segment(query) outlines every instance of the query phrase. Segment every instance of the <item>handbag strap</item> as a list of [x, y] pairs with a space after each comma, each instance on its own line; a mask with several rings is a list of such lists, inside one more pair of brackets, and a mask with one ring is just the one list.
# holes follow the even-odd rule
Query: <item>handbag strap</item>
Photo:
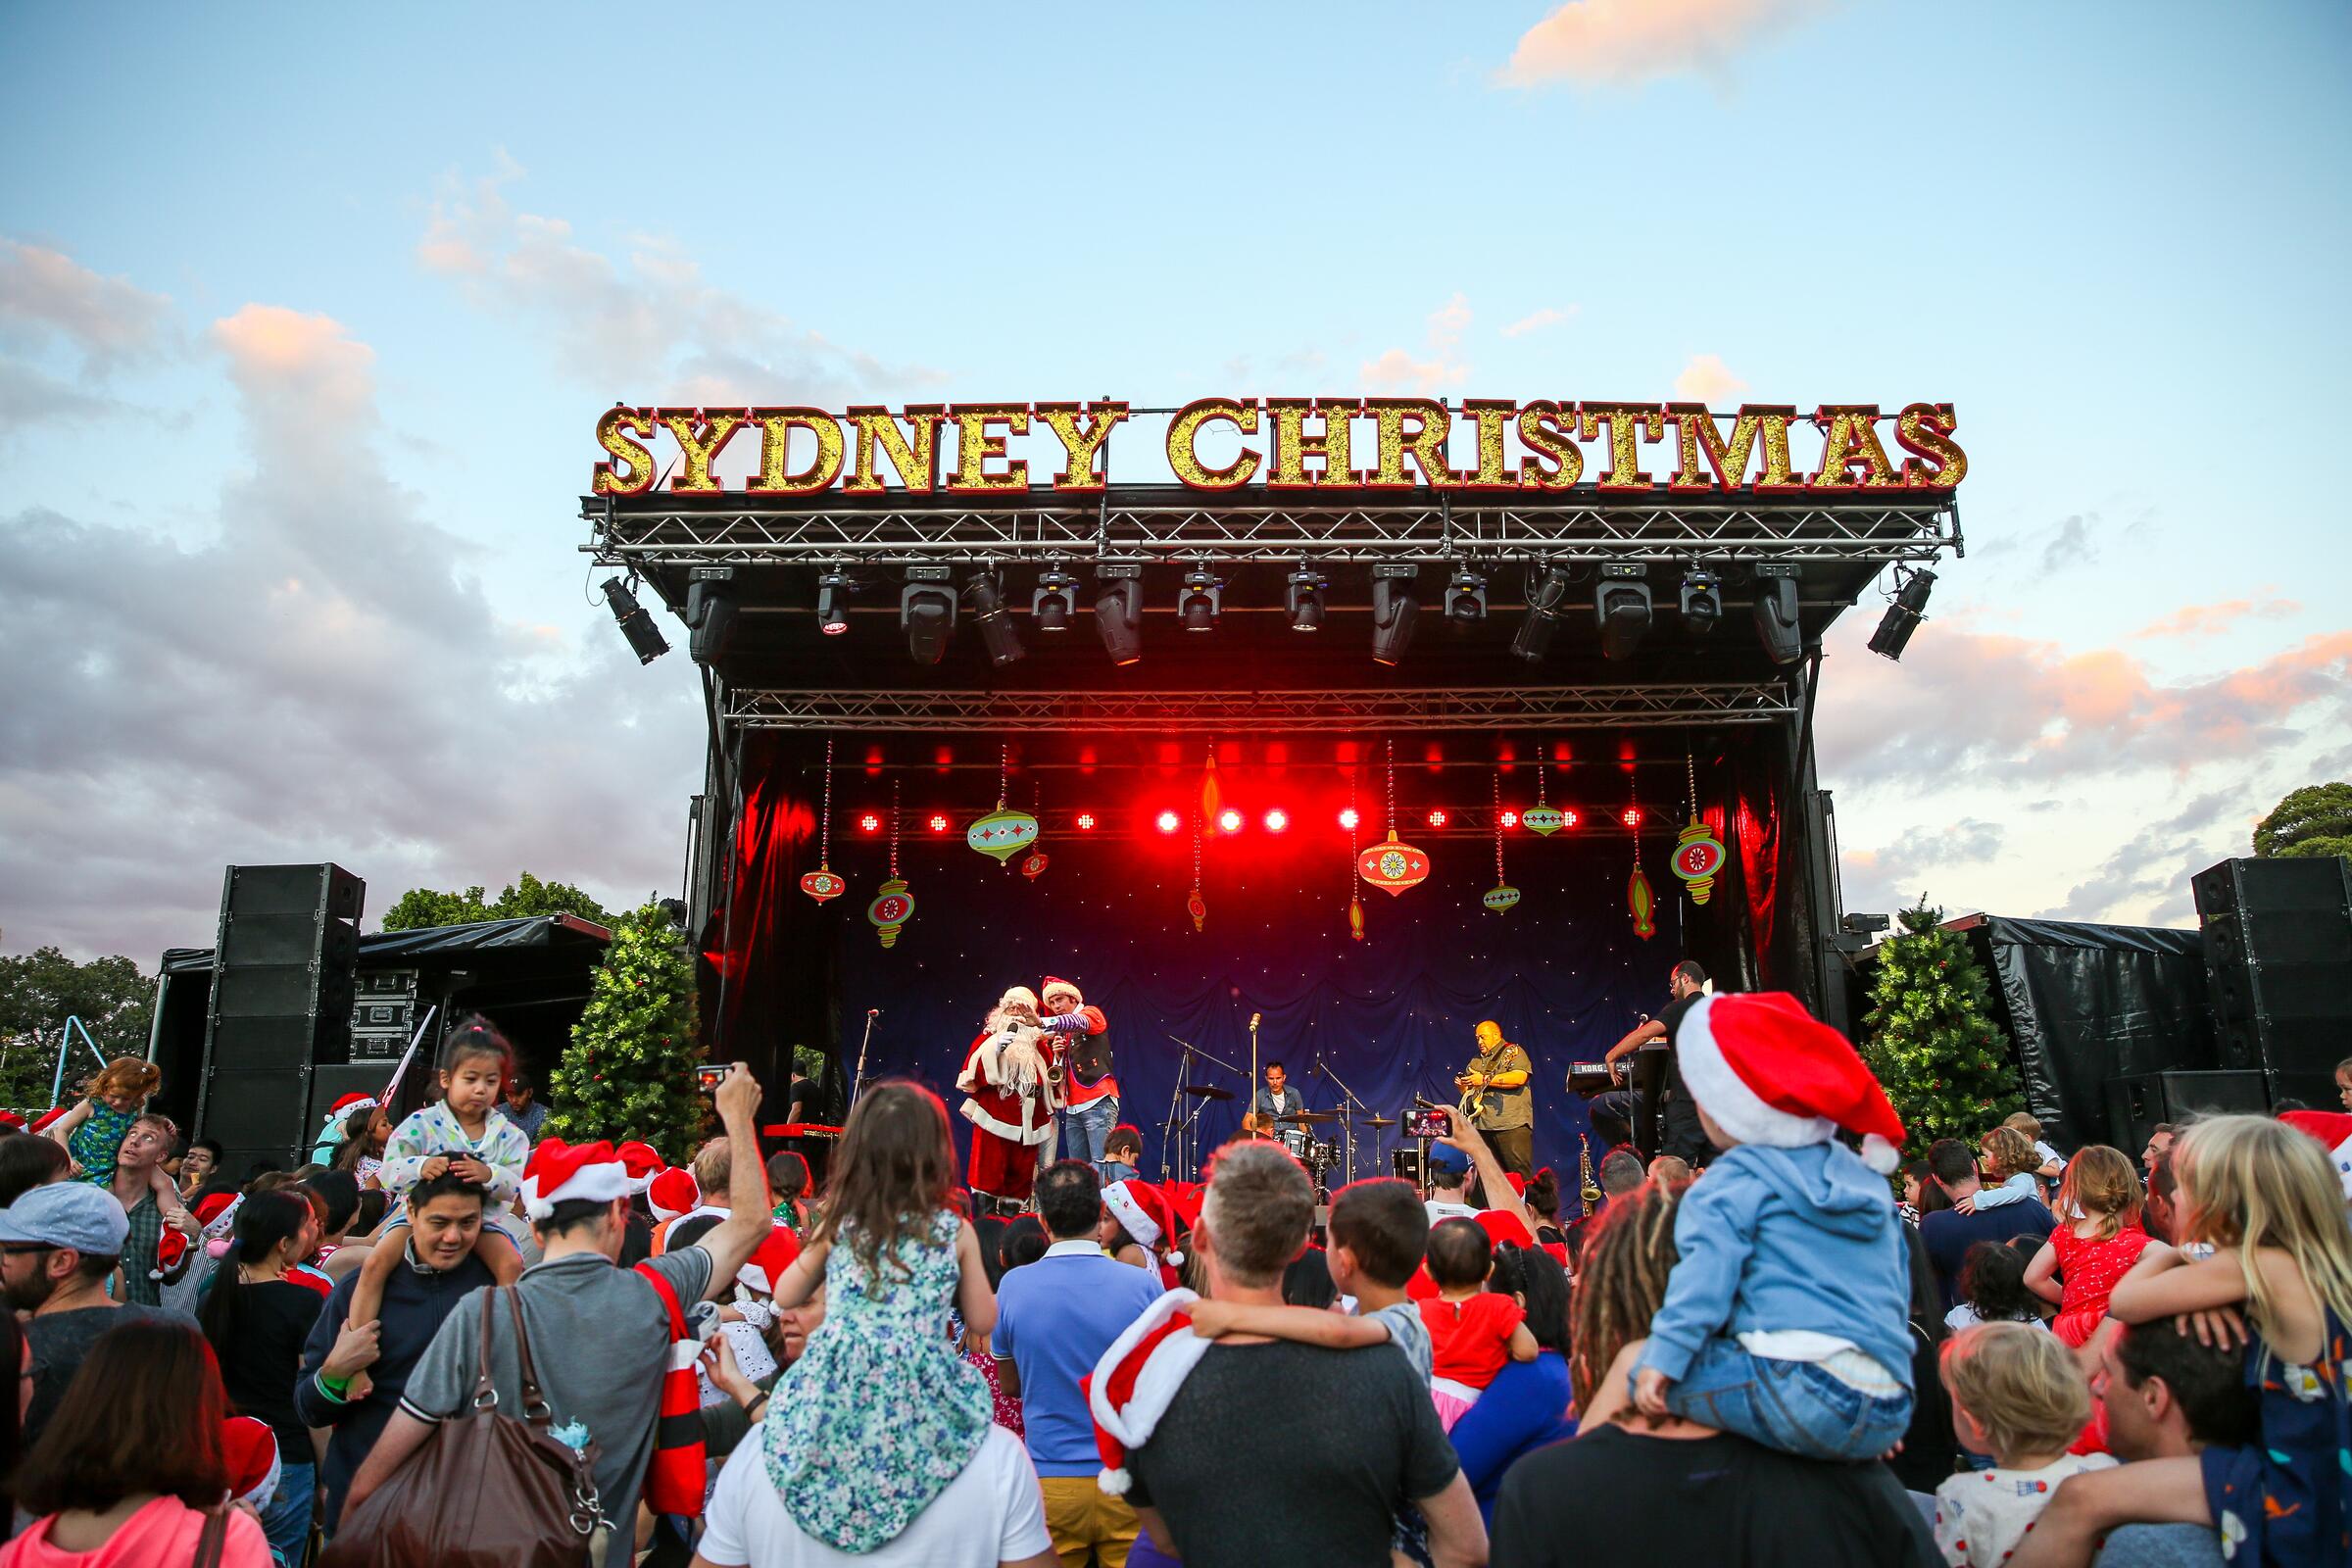
[[223, 1507], [205, 1510], [205, 1524], [201, 1533], [193, 1561], [193, 1568], [220, 1568], [222, 1560], [227, 1523], [227, 1508]]
[[478, 1371], [470, 1407], [477, 1411], [494, 1407], [498, 1401], [492, 1375], [492, 1323], [497, 1297], [505, 1292], [508, 1288], [493, 1286], [488, 1288], [483, 1298], [479, 1323]]
[[508, 1287], [503, 1292], [509, 1301], [514, 1324], [525, 1417], [534, 1427], [544, 1430], [553, 1426], [553, 1412], [544, 1397], [536, 1375], [517, 1288]]

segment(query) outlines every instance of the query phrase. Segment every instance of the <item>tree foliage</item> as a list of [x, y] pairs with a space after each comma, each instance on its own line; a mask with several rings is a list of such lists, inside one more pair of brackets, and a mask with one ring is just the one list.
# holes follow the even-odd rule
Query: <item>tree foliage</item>
[[[115, 956], [78, 963], [51, 946], [21, 956], [0, 956], [0, 1104], [19, 1108], [48, 1104], [61, 1032], [69, 1015], [79, 1017], [105, 1057], [146, 1054], [155, 983], [129, 957]], [[77, 1041], [68, 1066], [68, 1080], [97, 1066]]]
[[570, 1142], [643, 1140], [673, 1163], [684, 1163], [707, 1125], [706, 1106], [693, 1071], [701, 1061], [695, 968], [678, 930], [658, 905], [648, 904], [615, 923], [613, 940], [592, 980], [589, 1002], [550, 1079], [551, 1113], [544, 1132]]
[[406, 892], [384, 915], [382, 930], [398, 931], [488, 920], [556, 913], [570, 913], [611, 928], [615, 918], [576, 885], [543, 881], [524, 870], [516, 883], [509, 885], [494, 902], [486, 900], [484, 887], [476, 885], [459, 894], [420, 888]]
[[2302, 787], [2287, 794], [2256, 827], [2253, 837], [2254, 852], [2258, 858], [2352, 857], [2352, 783], [2338, 781]]
[[1974, 1146], [1981, 1136], [2023, 1105], [2021, 1087], [2010, 1041], [1989, 1015], [1989, 982], [1961, 933], [1941, 929], [1943, 912], [1923, 902], [1897, 916], [1903, 932], [1880, 944], [1862, 1053], [1904, 1123], [1914, 1156], [1938, 1138], [1959, 1138]]

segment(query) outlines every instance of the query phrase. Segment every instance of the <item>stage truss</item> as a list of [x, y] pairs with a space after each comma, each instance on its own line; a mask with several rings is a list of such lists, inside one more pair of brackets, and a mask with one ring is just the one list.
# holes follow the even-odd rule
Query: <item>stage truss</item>
[[1495, 731], [1699, 726], [1787, 722], [1798, 713], [1793, 690], [1783, 684], [1717, 683], [1560, 687], [1425, 688], [1349, 691], [962, 692], [928, 690], [728, 690], [722, 714], [731, 727], [746, 729], [979, 733], [1057, 731], [1099, 734], [1279, 734], [1371, 732], [1396, 729]]
[[1335, 499], [1240, 491], [1206, 496], [1177, 486], [1116, 487], [1093, 498], [1034, 493], [987, 506], [948, 494], [884, 494], [870, 505], [837, 494], [788, 505], [750, 505], [744, 496], [583, 498], [581, 514], [593, 527], [584, 551], [607, 564], [639, 568], [729, 564], [837, 566], [1168, 560], [1208, 564], [1390, 563], [1438, 564], [1466, 560], [1806, 562], [1927, 564], [1964, 548], [1953, 494], [1936, 490], [1705, 498], [1655, 490], [1611, 495], [1587, 487], [1548, 497], [1405, 492], [1391, 496], [1352, 490]]

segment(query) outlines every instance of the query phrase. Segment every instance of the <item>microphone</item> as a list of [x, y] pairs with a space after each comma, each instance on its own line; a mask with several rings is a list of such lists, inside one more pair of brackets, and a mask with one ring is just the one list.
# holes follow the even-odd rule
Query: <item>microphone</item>
[[1250, 1028], [1254, 1032], [1259, 1026], [1262, 1014], [1258, 1012], [1253, 1011], [1250, 1021]]
[[870, 1018], [878, 1016], [881, 1009], [877, 1008], [868, 1008], [865, 1015]]

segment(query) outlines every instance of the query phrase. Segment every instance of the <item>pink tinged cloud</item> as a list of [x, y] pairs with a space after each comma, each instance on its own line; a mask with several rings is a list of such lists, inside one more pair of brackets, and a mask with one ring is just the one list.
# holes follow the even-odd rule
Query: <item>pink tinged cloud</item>
[[88, 371], [102, 373], [159, 351], [170, 340], [170, 299], [138, 288], [123, 278], [108, 278], [50, 248], [0, 239], [0, 336], [15, 342], [60, 337], [77, 349]]
[[2133, 639], [2185, 639], [2218, 636], [2231, 629], [2242, 619], [2278, 619], [2297, 613], [2303, 607], [2297, 602], [2277, 597], [2262, 600], [2240, 599], [2209, 605], [2188, 605], [2156, 619], [2132, 634]]
[[1464, 295], [1458, 292], [1426, 318], [1427, 357], [1418, 357], [1403, 348], [1393, 348], [1359, 366], [1359, 379], [1366, 389], [1376, 393], [1432, 395], [1467, 382], [1471, 369], [1458, 353], [1460, 342], [1473, 318]]
[[1714, 354], [1700, 354], [1691, 356], [1674, 381], [1675, 392], [1681, 400], [1709, 404], [1733, 398], [1748, 390], [1748, 383], [1732, 372], [1719, 356]]
[[1543, 308], [1503, 327], [1500, 334], [1506, 338], [1516, 338], [1565, 322], [1577, 314], [1578, 307], [1572, 306], [1564, 310], [1548, 307]]
[[1525, 89], [1564, 80], [1586, 86], [1624, 85], [1688, 73], [1724, 76], [1749, 47], [1826, 8], [1827, 0], [1569, 0], [1523, 33], [1499, 78], [1501, 85]]

